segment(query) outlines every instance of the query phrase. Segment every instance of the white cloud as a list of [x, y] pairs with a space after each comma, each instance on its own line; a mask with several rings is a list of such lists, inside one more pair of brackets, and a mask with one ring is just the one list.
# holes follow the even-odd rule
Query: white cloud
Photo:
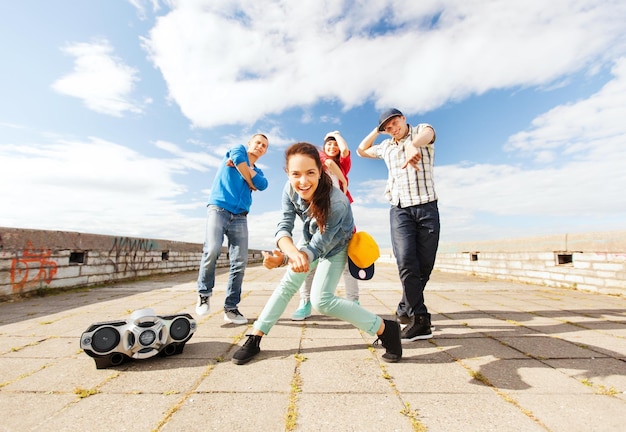
[[132, 101], [131, 96], [135, 82], [139, 79], [137, 70], [127, 65], [120, 59], [113, 55], [113, 48], [107, 40], [100, 40], [92, 43], [76, 43], [68, 45], [61, 50], [75, 58], [73, 71], [53, 83], [52, 88], [57, 92], [81, 99], [88, 108], [97, 112], [118, 117], [126, 112], [141, 113], [143, 108], [137, 103]]
[[161, 70], [171, 97], [195, 126], [208, 127], [220, 124], [248, 124], [293, 107], [305, 107], [325, 100], [336, 99], [347, 109], [372, 99], [378, 106], [402, 105], [407, 114], [431, 110], [447, 102], [498, 88], [551, 85], [580, 70], [595, 71], [609, 53], [626, 52], [622, 20], [626, 15], [626, 4], [618, 1], [585, 1], [577, 0], [512, 2], [503, 0], [458, 2], [453, 0], [430, 2], [404, 0], [382, 1], [326, 1], [310, 0], [206, 1], [197, 0], [176, 3], [172, 11], [159, 19], [143, 42], [155, 65]]
[[506, 148], [510, 151], [521, 152], [541, 158], [543, 153], [547, 151], [556, 152], [564, 156], [583, 158], [596, 157], [602, 160], [610, 149], [620, 150], [623, 146], [624, 138], [626, 134], [626, 103], [626, 57], [617, 60], [612, 70], [614, 78], [609, 82], [597, 93], [587, 99], [554, 108], [533, 120], [530, 130], [520, 132], [509, 138]]
[[[1, 176], [3, 202], [12, 203], [0, 215], [0, 226], [72, 230], [200, 242], [204, 228], [205, 190], [199, 200], [183, 197], [189, 189], [210, 186], [205, 175], [195, 184], [183, 175], [215, 169], [228, 146], [248, 141], [257, 120], [268, 120], [271, 152], [295, 141], [272, 115], [297, 107], [291, 118], [310, 123], [338, 121], [315, 112], [316, 105], [330, 102], [345, 109], [373, 102], [378, 106], [401, 106], [408, 116], [494, 89], [531, 87], [550, 88], [561, 86], [575, 75], [594, 74], [613, 63], [614, 78], [592, 97], [551, 108], [502, 144], [511, 163], [438, 165], [435, 170], [442, 220], [442, 240], [504, 238], [535, 224], [543, 229], [575, 226], [577, 220], [604, 230], [607, 222], [623, 225], [626, 203], [621, 197], [626, 187], [625, 171], [626, 61], [625, 38], [626, 3], [622, 1], [563, 0], [514, 2], [502, 0], [438, 1], [390, 0], [187, 0], [183, 1], [129, 0], [141, 16], [167, 5], [173, 9], [158, 18], [142, 44], [165, 80], [171, 99], [196, 128], [228, 124], [244, 124], [215, 145], [196, 140], [193, 152], [179, 144], [154, 138], [154, 146], [167, 155], [153, 158], [101, 138], [69, 141], [55, 136], [48, 144], [0, 144]], [[74, 70], [53, 83], [55, 91], [81, 99], [89, 109], [114, 116], [142, 112], [142, 105], [132, 100], [139, 71], [117, 56], [108, 40], [69, 44], [63, 50], [74, 59]], [[389, 247], [388, 206], [383, 197], [385, 179], [350, 184], [357, 228], [372, 233], [383, 247]], [[270, 248], [279, 212], [258, 213], [254, 202], [249, 219], [251, 246]], [[0, 125], [16, 130], [17, 126], [8, 119]], [[258, 203], [270, 198], [254, 195]], [[518, 221], [514, 226], [499, 221]], [[276, 163], [268, 169], [282, 169]]]
[[[387, 180], [385, 179], [378, 179], [376, 180], [369, 180], [361, 182], [357, 184], [354, 183], [350, 184], [349, 189], [356, 205], [365, 206], [387, 204], [389, 203], [384, 196], [384, 193]], [[383, 168], [383, 162], [381, 162], [381, 171]]]
[[[128, 0], [131, 5], [136, 8], [139, 18], [143, 20], [147, 18], [147, 13], [146, 9], [147, 9], [146, 3], [150, 5], [152, 12], [159, 12], [160, 8], [159, 0]], [[165, 3], [169, 3], [171, 4], [174, 0], [165, 0]]]
[[[534, 119], [528, 129], [512, 135], [504, 145], [511, 155], [514, 164], [463, 163], [451, 165], [436, 165], [435, 174], [442, 224], [442, 241], [453, 239], [460, 241], [520, 237], [565, 231], [580, 230], [589, 231], [591, 225], [598, 231], [610, 229], [623, 229], [623, 221], [626, 214], [626, 201], [622, 198], [626, 185], [626, 171], [624, 165], [626, 158], [626, 107], [623, 102], [626, 98], [626, 58], [617, 61], [613, 70], [614, 78], [595, 94], [586, 99], [553, 108]], [[350, 188], [355, 200], [353, 206], [357, 225], [362, 229], [379, 233], [382, 245], [388, 248], [388, 205], [383, 198], [386, 179], [351, 184]]]
[[0, 126], [3, 127], [15, 129], [25, 129], [25, 126], [18, 124], [2, 122], [0, 122]]
[[221, 157], [216, 157], [203, 152], [189, 152], [185, 151], [175, 144], [168, 142], [159, 140], [154, 144], [159, 148], [177, 157], [171, 160], [172, 165], [178, 166], [183, 170], [191, 169], [204, 172], [211, 168], [219, 167], [221, 162]]
[[[469, 220], [475, 232], [462, 234], [467, 239], [496, 238], [511, 234], [516, 229], [507, 225], [504, 232], [479, 219], [493, 217], [518, 218], [531, 225], [535, 219], [546, 224], [542, 229], [559, 229], [558, 220], [566, 227], [584, 226], [586, 230], [595, 225], [596, 230], [623, 229], [623, 218], [626, 213], [626, 201], [622, 198], [626, 185], [626, 172], [623, 167], [626, 160], [626, 124], [623, 120], [626, 116], [626, 59], [620, 59], [613, 68], [614, 78], [598, 92], [587, 99], [554, 108], [533, 120], [531, 127], [510, 137], [505, 147], [520, 161], [519, 166], [478, 164], [440, 166], [436, 168], [437, 189], [441, 199], [442, 214], [458, 220], [450, 237], [459, 237]], [[536, 165], [529, 167], [522, 163], [529, 158], [534, 158]], [[556, 222], [551, 226], [545, 222], [551, 219]], [[524, 235], [522, 226], [518, 235]]]
[[3, 202], [15, 203], [4, 208], [0, 218], [0, 226], [28, 227], [34, 229], [60, 229], [102, 234], [123, 235], [198, 241], [198, 234], [204, 227], [202, 218], [188, 217], [188, 210], [205, 206], [204, 202], [186, 202], [183, 206], [176, 204], [176, 199], [186, 192], [186, 187], [173, 180], [173, 173], [177, 171], [177, 164], [167, 160], [146, 157], [128, 148], [96, 138], [83, 141], [60, 140], [51, 144], [29, 145], [0, 144], [0, 157], [3, 162], [3, 168], [0, 172], [0, 183], [13, 186], [3, 189]]
[[[253, 195], [252, 211], [248, 216], [249, 242], [251, 248], [258, 248], [266, 250], [272, 250], [275, 246], [275, 240], [274, 236], [276, 232], [277, 223], [281, 218], [282, 214], [280, 210], [258, 213], [254, 212], [254, 200], [264, 199], [259, 195]], [[298, 225], [294, 229], [293, 235], [295, 240], [300, 239], [301, 235], [302, 224], [297, 220]]]

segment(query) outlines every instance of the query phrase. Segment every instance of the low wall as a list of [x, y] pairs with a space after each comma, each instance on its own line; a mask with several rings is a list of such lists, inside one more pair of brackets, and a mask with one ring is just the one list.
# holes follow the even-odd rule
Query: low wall
[[558, 287], [571, 288], [620, 295], [626, 294], [626, 231], [612, 231], [580, 234], [565, 234], [494, 241], [483, 241], [441, 244], [438, 251], [435, 268], [442, 271], [472, 274], [504, 280]]
[[[202, 244], [179, 242], [163, 240], [88, 234], [73, 232], [33, 230], [0, 227], [0, 298], [49, 289], [84, 287], [165, 273], [197, 271], [202, 253]], [[229, 266], [227, 251], [224, 247], [217, 266]], [[262, 262], [262, 257], [260, 251], [250, 251], [249, 262]]]
[[[128, 237], [119, 237], [71, 232], [0, 228], [0, 297], [24, 294], [47, 289], [84, 287], [164, 273], [197, 271], [202, 251], [202, 244]], [[441, 271], [470, 274], [497, 279], [549, 286], [579, 289], [621, 295], [626, 293], [626, 231], [570, 234], [514, 239], [440, 244], [434, 269]], [[396, 263], [391, 250], [382, 250], [378, 261]], [[262, 263], [261, 251], [250, 250], [249, 263]], [[217, 266], [228, 266], [227, 251], [224, 247]]]

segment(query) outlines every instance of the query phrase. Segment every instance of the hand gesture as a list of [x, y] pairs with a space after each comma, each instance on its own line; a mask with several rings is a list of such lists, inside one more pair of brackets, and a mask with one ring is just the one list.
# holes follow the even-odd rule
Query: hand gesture
[[299, 251], [295, 259], [289, 259], [289, 266], [291, 270], [298, 273], [303, 272], [308, 272], [310, 268], [310, 264], [309, 261], [308, 256], [305, 252]]
[[283, 252], [275, 248], [273, 252], [262, 251], [263, 259], [263, 265], [268, 269], [272, 269], [280, 266], [283, 262], [284, 256]]
[[410, 144], [405, 145], [405, 153], [406, 161], [401, 168], [403, 169], [407, 168], [410, 164], [415, 170], [419, 171], [419, 167], [418, 164], [421, 159], [421, 153], [418, 148], [416, 148], [413, 144], [409, 143]]

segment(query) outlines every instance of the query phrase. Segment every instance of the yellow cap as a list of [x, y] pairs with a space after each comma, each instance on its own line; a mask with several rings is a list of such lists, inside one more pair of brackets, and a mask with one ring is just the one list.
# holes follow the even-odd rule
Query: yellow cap
[[354, 234], [348, 245], [347, 253], [351, 261], [358, 267], [364, 269], [370, 267], [380, 256], [379, 248], [372, 236], [365, 232], [361, 231]]

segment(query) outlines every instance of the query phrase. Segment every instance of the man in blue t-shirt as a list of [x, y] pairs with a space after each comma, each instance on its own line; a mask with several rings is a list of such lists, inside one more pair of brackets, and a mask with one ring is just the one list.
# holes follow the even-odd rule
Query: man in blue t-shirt
[[215, 272], [217, 261], [221, 253], [224, 236], [228, 238], [228, 248], [230, 263], [230, 271], [224, 306], [224, 321], [240, 325], [247, 324], [247, 319], [239, 312], [238, 307], [241, 297], [241, 287], [248, 260], [248, 235], [247, 216], [252, 200], [252, 191], [267, 189], [268, 182], [260, 168], [255, 165], [259, 158], [265, 154], [269, 146], [267, 137], [262, 134], [254, 134], [246, 146], [240, 145], [231, 148], [226, 154], [213, 182], [207, 208], [206, 231], [197, 284], [198, 299], [196, 306], [196, 313], [201, 316], [210, 314], [210, 306], [209, 302], [215, 282]]

